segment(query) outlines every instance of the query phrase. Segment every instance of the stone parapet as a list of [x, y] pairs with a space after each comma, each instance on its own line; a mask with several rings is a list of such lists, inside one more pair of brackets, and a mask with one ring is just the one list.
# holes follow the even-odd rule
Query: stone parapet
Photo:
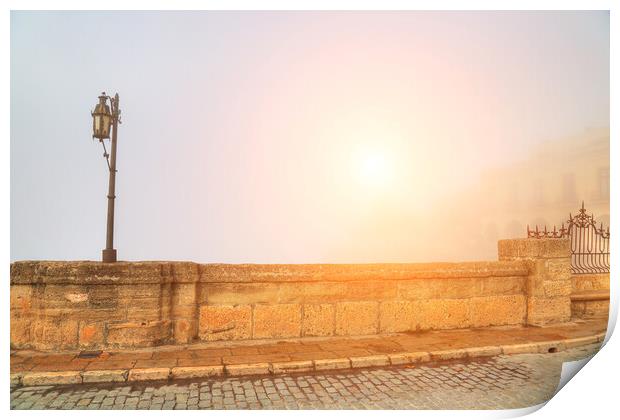
[[[111, 264], [96, 262], [21, 261], [11, 264], [11, 347], [47, 350], [137, 348], [168, 344], [184, 344], [200, 341], [215, 341], [365, 335], [369, 334], [522, 324], [535, 321], [537, 315], [546, 322], [560, 322], [564, 318], [542, 311], [539, 307], [548, 303], [539, 299], [552, 299], [551, 309], [565, 296], [562, 261], [556, 244], [534, 250], [527, 246], [507, 244], [500, 246], [501, 261], [454, 263], [393, 264], [310, 264], [306, 265], [202, 264], [187, 262], [122, 262]], [[515, 257], [510, 256], [511, 246], [518, 250]], [[540, 256], [551, 252], [552, 258]]]
[[567, 322], [571, 317], [571, 296], [572, 287], [570, 239], [543, 239], [530, 238], [524, 239], [499, 240], [498, 245], [499, 261], [522, 261], [528, 266], [528, 273], [526, 285], [527, 307], [527, 324], [540, 326], [554, 323]]

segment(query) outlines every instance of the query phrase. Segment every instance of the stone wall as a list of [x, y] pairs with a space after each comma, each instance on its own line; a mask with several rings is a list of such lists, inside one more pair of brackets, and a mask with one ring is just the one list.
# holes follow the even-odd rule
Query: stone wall
[[610, 297], [610, 273], [599, 273], [597, 274], [583, 274], [573, 275], [572, 280], [571, 309], [573, 318], [607, 317], [609, 315]]
[[187, 262], [121, 262], [113, 264], [81, 262], [22, 261], [11, 264], [11, 347], [45, 350], [72, 349], [131, 348], [202, 341], [262, 339], [324, 336], [349, 336], [423, 330], [563, 322], [566, 309], [570, 318], [570, 296], [564, 309], [564, 267], [561, 253], [566, 249], [552, 240], [525, 240], [524, 245], [515, 240], [500, 243], [500, 261], [488, 262], [420, 264], [298, 265], [243, 265], [199, 264]]
[[570, 239], [515, 239], [511, 240], [500, 240], [498, 244], [499, 261], [521, 261], [526, 264], [529, 272], [526, 283], [527, 307], [527, 325], [535, 325], [540, 326], [548, 324], [566, 322], [571, 319], [571, 297], [572, 287]]

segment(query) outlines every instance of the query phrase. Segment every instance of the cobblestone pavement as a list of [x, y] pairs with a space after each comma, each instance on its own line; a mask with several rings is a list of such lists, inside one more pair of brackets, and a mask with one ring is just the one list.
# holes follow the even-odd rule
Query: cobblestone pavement
[[591, 345], [551, 354], [526, 354], [398, 367], [335, 371], [322, 373], [252, 377], [234, 377], [203, 380], [148, 383], [23, 387], [11, 389], [11, 409], [18, 409], [499, 409], [528, 407], [545, 401], [552, 397], [559, 381], [562, 362], [583, 359], [596, 351], [599, 345]]

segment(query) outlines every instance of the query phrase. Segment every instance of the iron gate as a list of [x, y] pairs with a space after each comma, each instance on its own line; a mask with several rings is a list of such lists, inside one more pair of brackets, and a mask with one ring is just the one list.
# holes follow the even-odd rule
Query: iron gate
[[588, 215], [582, 201], [582, 206], [578, 214], [574, 217], [570, 213], [568, 222], [564, 222], [559, 230], [554, 226], [553, 230], [548, 230], [546, 226], [540, 231], [537, 225], [533, 231], [528, 224], [527, 228], [528, 238], [561, 238], [570, 237], [571, 249], [571, 269], [574, 274], [605, 273], [610, 273], [610, 266], [609, 239], [610, 235], [609, 226], [604, 230], [602, 223], [597, 227], [593, 215]]

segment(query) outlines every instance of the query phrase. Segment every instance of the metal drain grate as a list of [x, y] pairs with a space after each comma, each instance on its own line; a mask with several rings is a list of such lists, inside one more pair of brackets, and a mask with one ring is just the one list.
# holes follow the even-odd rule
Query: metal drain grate
[[77, 358], [86, 359], [98, 358], [102, 353], [102, 350], [97, 350], [93, 351], [82, 351], [78, 354]]

